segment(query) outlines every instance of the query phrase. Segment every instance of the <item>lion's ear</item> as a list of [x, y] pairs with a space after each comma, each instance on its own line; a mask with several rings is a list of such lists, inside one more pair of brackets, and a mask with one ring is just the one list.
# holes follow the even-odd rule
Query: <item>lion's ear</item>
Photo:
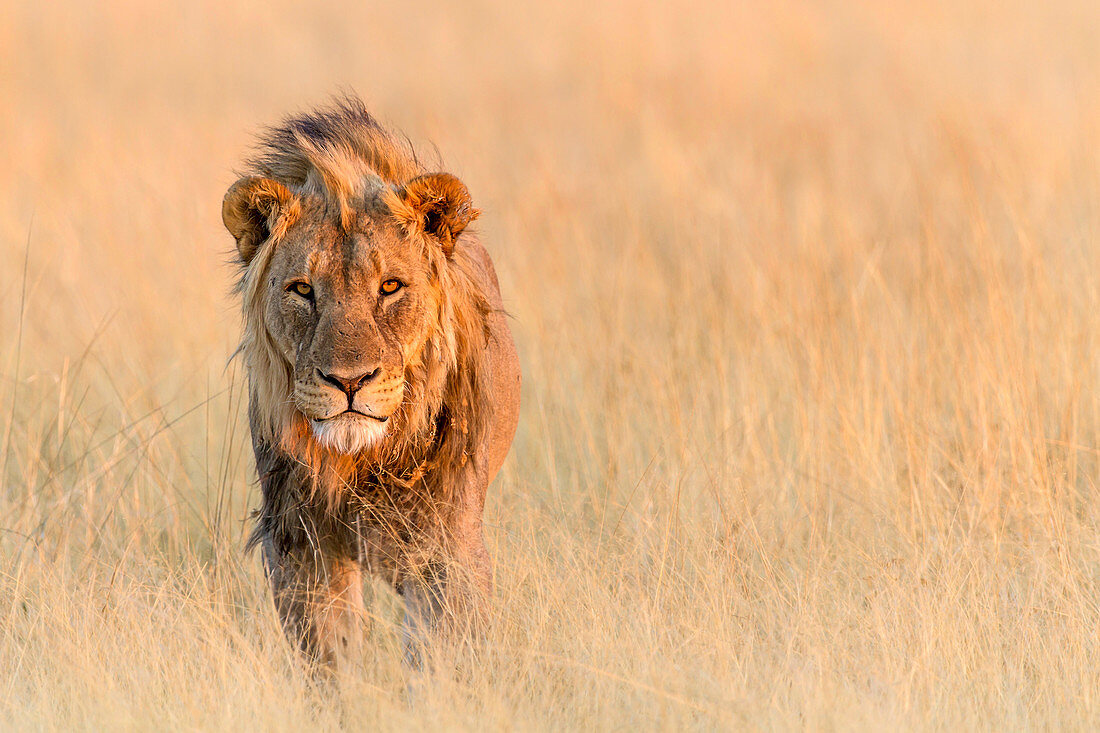
[[287, 187], [272, 179], [260, 177], [245, 177], [233, 184], [224, 197], [222, 209], [223, 224], [236, 240], [239, 254], [245, 266], [250, 262], [263, 242], [273, 235], [281, 235], [293, 220], [298, 209], [297, 199]]
[[468, 225], [480, 215], [480, 211], [474, 208], [470, 194], [466, 186], [455, 176], [445, 173], [420, 175], [392, 193], [387, 202], [394, 216], [409, 230], [420, 230], [439, 241], [445, 254], [449, 257], [454, 249], [455, 241]]

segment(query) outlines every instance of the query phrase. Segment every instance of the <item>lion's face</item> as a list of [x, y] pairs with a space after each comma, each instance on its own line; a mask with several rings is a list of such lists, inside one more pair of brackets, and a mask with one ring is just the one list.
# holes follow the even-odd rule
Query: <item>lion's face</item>
[[264, 314], [269, 333], [293, 371], [293, 402], [320, 442], [340, 452], [354, 453], [384, 437], [403, 396], [405, 365], [418, 354], [427, 338], [433, 300], [418, 249], [395, 224], [364, 215], [358, 216], [350, 232], [343, 232], [335, 220], [305, 215], [289, 228], [272, 257], [264, 283]]
[[452, 241], [476, 212], [462, 212], [466, 219], [453, 226], [452, 198], [468, 208], [468, 193], [454, 177], [439, 175], [420, 178], [403, 188], [358, 204], [354, 211], [334, 209], [322, 196], [294, 192], [269, 179], [242, 179], [227, 195], [222, 216], [236, 237], [246, 272], [249, 327], [265, 336], [292, 375], [291, 393], [284, 398], [306, 420], [319, 443], [340, 453], [353, 454], [370, 447], [398, 427], [408, 367], [417, 364], [439, 316], [439, 287], [430, 274], [429, 258], [449, 256]]

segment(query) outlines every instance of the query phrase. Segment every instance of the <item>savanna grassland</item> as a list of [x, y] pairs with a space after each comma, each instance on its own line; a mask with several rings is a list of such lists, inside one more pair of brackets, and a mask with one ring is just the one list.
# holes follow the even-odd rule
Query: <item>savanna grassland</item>
[[[612, 2], [422, 4], [304, 3], [3, 2], [0, 16], [0, 729], [298, 729], [304, 726], [457, 729], [1096, 729], [1100, 719], [1100, 10], [1093, 2]], [[492, 631], [472, 664], [440, 677], [413, 707], [406, 703], [395, 598], [380, 590], [374, 636], [362, 666], [330, 690], [315, 690], [283, 641], [257, 556], [242, 549], [258, 493], [248, 442], [241, 363], [228, 361], [239, 331], [230, 238], [220, 224], [220, 201], [258, 126], [321, 101], [348, 88], [466, 181], [484, 214], [477, 227], [496, 262], [526, 376], [521, 426], [510, 458], [489, 495], [486, 519], [496, 578]]]

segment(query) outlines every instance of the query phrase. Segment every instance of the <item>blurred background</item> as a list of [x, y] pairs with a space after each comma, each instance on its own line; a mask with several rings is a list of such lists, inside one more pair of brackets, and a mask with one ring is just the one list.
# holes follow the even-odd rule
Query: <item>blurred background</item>
[[[1100, 721], [1100, 535], [1097, 347], [1100, 342], [1100, 9], [1092, 2], [706, 2], [423, 3], [35, 2], [0, 0], [0, 650], [0, 727], [21, 729], [395, 727], [586, 728], [1095, 728]], [[395, 599], [379, 587], [374, 640], [361, 669], [347, 675], [335, 696], [312, 689], [281, 638], [257, 558], [242, 551], [256, 497], [240, 363], [228, 361], [240, 333], [230, 238], [220, 225], [220, 201], [260, 127], [350, 90], [466, 182], [483, 213], [477, 227], [496, 263], [526, 376], [522, 423], [509, 461], [490, 493], [486, 516], [497, 581], [492, 638], [471, 665], [443, 678], [417, 707], [405, 705]]]

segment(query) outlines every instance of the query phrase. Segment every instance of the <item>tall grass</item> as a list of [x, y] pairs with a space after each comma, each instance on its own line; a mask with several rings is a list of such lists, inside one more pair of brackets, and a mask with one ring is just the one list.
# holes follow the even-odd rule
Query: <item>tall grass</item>
[[[569, 729], [698, 728], [1096, 728], [1100, 723], [1100, 403], [1096, 391], [1100, 320], [1100, 11], [1088, 0], [1041, 3], [641, 2], [439, 5], [186, 2], [181, 8], [134, 2], [7, 3], [0, 10], [0, 500], [0, 728], [67, 729], [378, 727]], [[226, 364], [239, 328], [219, 201], [256, 127], [344, 88], [355, 88], [378, 114], [439, 151], [486, 212], [478, 226], [497, 264], [526, 374], [520, 434], [487, 503], [487, 532], [496, 570], [493, 632], [478, 656], [407, 706], [397, 633], [398, 600], [379, 586], [373, 643], [336, 692], [313, 689], [281, 637], [257, 558], [242, 551], [256, 497], [239, 363]]]

